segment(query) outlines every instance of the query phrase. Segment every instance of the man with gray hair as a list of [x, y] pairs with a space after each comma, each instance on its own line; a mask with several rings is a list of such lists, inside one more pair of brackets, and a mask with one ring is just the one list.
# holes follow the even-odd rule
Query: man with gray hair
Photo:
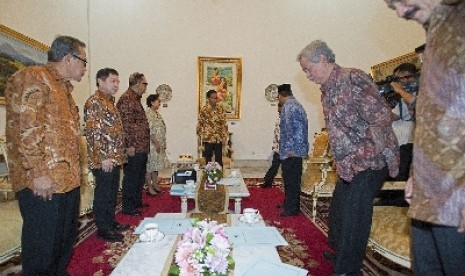
[[465, 0], [415, 0], [405, 1], [385, 0], [390, 8], [394, 9], [399, 17], [415, 20], [426, 28], [426, 46], [423, 55], [422, 74], [420, 80], [420, 87], [416, 107], [416, 123], [413, 156], [413, 175], [408, 180], [405, 195], [407, 201], [411, 204], [408, 213], [412, 220], [413, 271], [417, 275], [465, 275], [465, 126], [465, 29], [463, 24], [465, 20]]
[[17, 72], [9, 78], [5, 93], [6, 99], [6, 133], [10, 179], [17, 194], [19, 207], [23, 221], [21, 237], [21, 252], [23, 275], [68, 275], [66, 269], [70, 258], [77, 234], [79, 210], [81, 172], [80, 163], [80, 146], [81, 136], [78, 109], [72, 97], [73, 87], [71, 81], [80, 82], [86, 71], [86, 61], [85, 43], [71, 36], [56, 36], [48, 53], [48, 62], [42, 66], [30, 66]]
[[396, 137], [391, 126], [391, 110], [384, 98], [378, 93], [377, 87], [368, 75], [361, 70], [350, 68], [344, 68], [335, 63], [335, 55], [325, 42], [316, 39], [302, 50], [297, 59], [309, 80], [320, 85], [321, 95], [324, 117], [337, 169], [338, 180], [333, 195], [329, 216], [329, 243], [336, 253], [325, 252], [325, 256], [334, 266], [335, 274], [352, 275], [361, 275], [360, 269], [362, 264], [371, 227], [373, 208], [373, 200], [381, 188], [387, 175], [396, 176], [398, 172], [399, 158], [399, 149]]
[[116, 106], [120, 114], [125, 135], [125, 145], [127, 157], [127, 162], [124, 168], [124, 174], [122, 186], [122, 213], [126, 215], [135, 216], [141, 216], [142, 212], [137, 208], [148, 207], [148, 204], [142, 202], [142, 191], [145, 180], [146, 167], [150, 145], [150, 133], [148, 121], [143, 107], [141, 103], [142, 95], [146, 92], [148, 84], [144, 74], [137, 72], [129, 76], [129, 88], [119, 99]]

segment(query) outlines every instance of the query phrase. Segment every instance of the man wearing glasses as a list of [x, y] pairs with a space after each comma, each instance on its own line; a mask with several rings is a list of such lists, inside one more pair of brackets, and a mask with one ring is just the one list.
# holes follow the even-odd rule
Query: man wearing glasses
[[72, 97], [73, 87], [71, 81], [80, 82], [86, 71], [86, 60], [85, 43], [75, 38], [67, 36], [57, 36], [53, 42], [48, 53], [48, 62], [42, 66], [30, 66], [19, 71], [10, 77], [5, 93], [6, 99], [6, 131], [10, 179], [17, 194], [20, 210], [23, 221], [21, 240], [21, 251], [23, 275], [67, 275], [66, 270], [77, 234], [81, 178], [80, 157], [80, 146], [81, 136], [78, 109]]
[[127, 91], [123, 93], [117, 103], [117, 108], [120, 113], [121, 118], [125, 135], [125, 143], [127, 158], [127, 163], [124, 167], [124, 174], [122, 188], [122, 213], [127, 215], [136, 216], [142, 215], [142, 213], [138, 208], [148, 207], [148, 204], [142, 202], [142, 191], [145, 179], [146, 166], [150, 144], [150, 136], [149, 125], [141, 101], [142, 95], [146, 92], [148, 84], [144, 74], [136, 72], [129, 77], [129, 87]]

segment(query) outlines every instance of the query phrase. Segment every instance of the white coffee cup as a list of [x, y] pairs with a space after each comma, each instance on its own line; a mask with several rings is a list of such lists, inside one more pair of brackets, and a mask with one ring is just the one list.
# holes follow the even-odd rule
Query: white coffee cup
[[236, 170], [232, 170], [230, 173], [230, 176], [233, 178], [237, 177], [237, 171]]
[[247, 222], [253, 222], [257, 220], [260, 213], [258, 209], [250, 208], [244, 208], [243, 213], [244, 217]]
[[159, 232], [158, 224], [156, 223], [146, 223], [144, 227], [144, 234], [148, 237], [150, 238], [150, 242], [152, 242], [152, 240], [156, 238]]

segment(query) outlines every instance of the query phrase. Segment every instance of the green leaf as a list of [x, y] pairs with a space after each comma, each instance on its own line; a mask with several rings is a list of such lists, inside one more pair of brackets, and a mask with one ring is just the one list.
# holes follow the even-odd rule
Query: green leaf
[[170, 276], [179, 276], [180, 274], [180, 268], [178, 266], [174, 265], [170, 267], [168, 274]]

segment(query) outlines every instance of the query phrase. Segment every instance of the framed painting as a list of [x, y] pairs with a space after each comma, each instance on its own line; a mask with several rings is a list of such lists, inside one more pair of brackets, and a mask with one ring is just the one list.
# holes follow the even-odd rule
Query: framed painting
[[49, 47], [33, 39], [0, 24], [0, 105], [5, 105], [5, 97], [4, 93], [6, 88], [7, 81], [9, 77], [18, 70], [31, 65], [44, 64], [47, 60], [47, 52]]
[[228, 120], [240, 120], [241, 100], [242, 68], [242, 62], [241, 58], [215, 57], [198, 57], [198, 110], [200, 113], [200, 109], [206, 102], [206, 91], [213, 90], [217, 91], [218, 99], [218, 104], [224, 108]]
[[371, 75], [374, 81], [375, 82], [379, 82], [385, 80], [389, 76], [393, 75], [393, 70], [399, 65], [407, 62], [412, 63], [416, 65], [417, 69], [421, 69], [421, 58], [419, 54], [415, 52], [412, 52], [386, 61], [375, 65], [371, 67]]

